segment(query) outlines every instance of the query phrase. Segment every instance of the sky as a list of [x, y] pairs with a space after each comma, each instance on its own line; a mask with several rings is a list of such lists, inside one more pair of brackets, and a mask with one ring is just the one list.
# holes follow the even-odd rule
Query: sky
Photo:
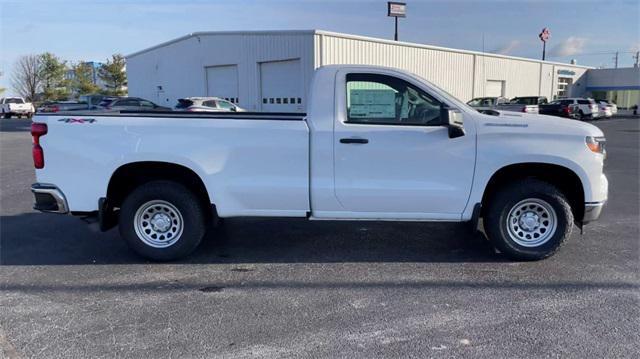
[[[51, 52], [68, 61], [104, 61], [114, 53], [128, 54], [197, 31], [316, 29], [393, 39], [393, 19], [386, 16], [386, 0], [281, 0], [169, 1], [165, 0], [143, 1], [62, 1], [0, 0], [0, 87], [8, 88], [5, 95], [13, 93], [10, 79], [16, 59], [24, 55]], [[533, 58], [541, 58], [542, 43], [538, 38], [541, 28], [548, 27], [552, 35], [547, 45], [547, 60], [565, 62], [575, 58], [579, 64], [597, 67], [613, 67], [614, 52], [619, 51], [619, 67], [629, 67], [634, 63], [633, 52], [640, 50], [640, 0], [612, 1], [533, 1], [407, 0], [407, 17], [399, 21], [399, 40], [425, 44]]]

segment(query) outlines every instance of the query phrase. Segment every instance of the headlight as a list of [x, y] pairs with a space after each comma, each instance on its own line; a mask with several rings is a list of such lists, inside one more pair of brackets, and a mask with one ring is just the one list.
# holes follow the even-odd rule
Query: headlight
[[599, 153], [605, 155], [606, 155], [606, 152], [605, 147], [606, 141], [605, 137], [601, 137], [587, 136], [585, 140], [586, 144], [586, 145], [592, 152]]

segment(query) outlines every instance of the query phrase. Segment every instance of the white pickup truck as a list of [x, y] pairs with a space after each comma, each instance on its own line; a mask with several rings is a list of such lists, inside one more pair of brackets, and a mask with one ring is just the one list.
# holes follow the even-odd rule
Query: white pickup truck
[[32, 103], [26, 102], [23, 98], [19, 97], [7, 97], [5, 98], [0, 98], [0, 113], [3, 118], [8, 119], [16, 115], [19, 119], [23, 116], [31, 119], [35, 112], [35, 109]]
[[319, 68], [312, 81], [308, 114], [248, 113], [73, 113], [36, 116], [32, 128], [34, 161], [38, 183], [32, 185], [36, 210], [96, 217], [104, 231], [116, 225], [131, 249], [152, 260], [171, 260], [185, 256], [197, 247], [209, 223], [216, 218], [252, 216], [273, 217], [306, 217], [313, 220], [436, 221], [471, 222], [476, 229], [481, 216], [486, 235], [501, 252], [517, 260], [538, 260], [552, 255], [570, 235], [574, 223], [580, 225], [597, 219], [607, 198], [608, 183], [603, 171], [605, 138], [600, 130], [590, 124], [546, 116], [504, 112], [497, 116], [481, 114], [425, 80], [406, 72], [383, 67], [336, 65]]

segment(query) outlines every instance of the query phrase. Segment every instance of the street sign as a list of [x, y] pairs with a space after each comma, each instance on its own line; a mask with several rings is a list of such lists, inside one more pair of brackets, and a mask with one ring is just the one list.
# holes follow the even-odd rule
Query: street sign
[[550, 36], [550, 32], [548, 28], [544, 27], [539, 35], [540, 40], [546, 43], [548, 40]]
[[388, 16], [391, 17], [406, 17], [406, 3], [398, 2], [388, 2]]

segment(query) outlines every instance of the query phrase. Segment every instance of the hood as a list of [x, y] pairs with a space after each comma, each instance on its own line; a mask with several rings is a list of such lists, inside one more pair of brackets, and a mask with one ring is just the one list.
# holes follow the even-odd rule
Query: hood
[[497, 111], [499, 115], [490, 115], [480, 114], [479, 121], [480, 132], [505, 132], [504, 129], [510, 129], [514, 132], [529, 132], [539, 134], [594, 136], [603, 136], [603, 132], [596, 126], [580, 121], [560, 117], [544, 115], [505, 111]]

